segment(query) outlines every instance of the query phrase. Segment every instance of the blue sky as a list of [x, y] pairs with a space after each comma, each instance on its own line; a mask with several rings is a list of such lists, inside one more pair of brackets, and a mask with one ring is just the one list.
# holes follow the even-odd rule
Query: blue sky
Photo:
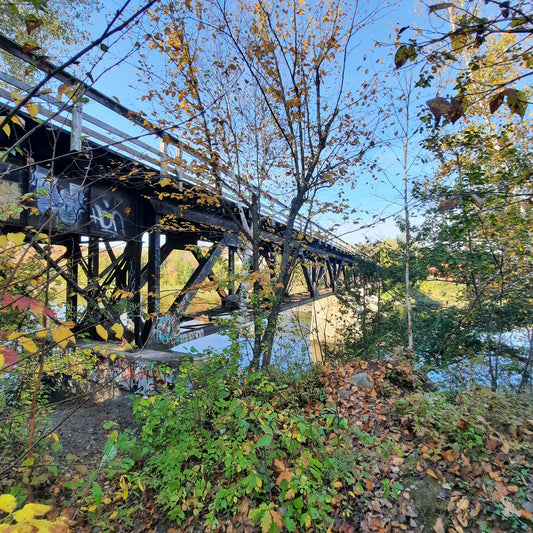
[[[399, 232], [392, 217], [401, 210], [400, 200], [390, 184], [390, 179], [396, 184], [398, 179], [395, 175], [399, 170], [393, 152], [389, 149], [382, 149], [379, 155], [379, 160], [387, 170], [387, 177], [383, 175], [375, 181], [366, 176], [362, 176], [354, 190], [348, 193], [351, 208], [358, 211], [350, 223], [345, 223], [337, 217], [323, 216], [317, 221], [325, 227], [334, 223], [340, 224], [336, 232], [349, 242], [360, 242], [398, 236]], [[124, 105], [134, 110], [146, 110], [148, 103], [140, 101], [147, 88], [138, 82], [138, 58], [135, 54], [124, 60], [122, 59], [136, 40], [141, 40], [146, 30], [146, 25], [142, 24], [138, 27], [131, 28], [126, 36], [116, 42], [107, 42], [110, 47], [91, 74], [96, 78], [95, 88], [108, 95], [116, 98]], [[362, 55], [368, 50], [366, 63], [371, 72], [385, 73], [393, 70], [394, 36], [394, 28], [416, 23], [418, 16], [415, 11], [416, 2], [409, 0], [387, 8], [378, 24], [360, 33], [360, 44], [350, 59], [354, 66], [347, 82], [354, 87], [358, 86], [360, 79], [355, 67], [362, 63]], [[91, 25], [91, 32], [94, 37], [100, 35], [113, 13], [122, 3], [117, 0], [103, 0], [100, 12], [94, 16]], [[113, 125], [135, 132], [140, 131], [122, 121], [113, 117]], [[325, 199], [335, 199], [338, 195], [338, 191], [332, 190], [324, 195]], [[98, 115], [100, 111], [88, 105], [87, 112]], [[375, 216], [386, 220], [375, 225], [374, 221]], [[384, 47], [376, 46], [377, 41], [385, 43]], [[154, 54], [154, 62], [161, 60]], [[362, 229], [354, 231], [361, 224]], [[354, 224], [356, 218], [361, 219]]]

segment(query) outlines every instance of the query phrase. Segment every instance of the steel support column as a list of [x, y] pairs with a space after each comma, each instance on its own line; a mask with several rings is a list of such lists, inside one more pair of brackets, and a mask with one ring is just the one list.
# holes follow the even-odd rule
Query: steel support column
[[235, 258], [236, 248], [232, 246], [228, 246], [228, 278], [229, 276], [228, 293], [230, 295], [235, 295]]
[[136, 346], [141, 346], [142, 321], [141, 320], [141, 270], [142, 248], [142, 241], [137, 240], [128, 242], [124, 253], [127, 258], [126, 264], [127, 266], [127, 291], [132, 294], [129, 298], [131, 303], [132, 308], [128, 314], [133, 322], [133, 333]]
[[157, 316], [160, 312], [160, 296], [161, 266], [161, 246], [160, 248], [161, 235], [158, 226], [159, 220], [156, 220], [156, 225], [149, 234], [148, 249], [148, 276], [147, 280], [148, 284], [148, 295], [147, 308], [149, 316]]

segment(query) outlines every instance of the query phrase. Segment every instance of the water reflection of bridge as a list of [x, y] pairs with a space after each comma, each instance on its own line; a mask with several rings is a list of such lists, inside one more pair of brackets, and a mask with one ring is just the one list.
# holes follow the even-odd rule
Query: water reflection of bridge
[[[4, 209], [20, 203], [25, 209], [12, 210], [3, 224], [3, 231], [24, 230], [32, 247], [67, 284], [66, 298], [70, 318], [76, 322], [79, 330], [93, 332], [98, 323], [114, 323], [125, 308], [131, 320], [134, 339], [139, 346], [148, 335], [152, 320], [144, 321], [141, 316], [160, 316], [160, 267], [174, 250], [191, 249], [199, 265], [170, 305], [168, 319], [159, 319], [159, 333], [165, 335], [165, 329], [182, 317], [202, 283], [213, 278], [213, 267], [220, 257], [226, 256], [230, 280], [235, 275], [236, 258], [245, 246], [235, 218], [243, 216], [251, 223], [251, 212], [241, 201], [243, 189], [229, 169], [221, 172], [222, 178], [216, 188], [206, 185], [200, 170], [205, 163], [197, 152], [173, 136], [150, 125], [145, 119], [61, 70], [56, 76], [60, 83], [80, 91], [75, 101], [62, 102], [50, 95], [33, 96], [30, 104], [16, 111], [18, 119], [0, 133], [0, 149], [6, 156], [0, 166], [0, 194]], [[334, 292], [340, 283], [348, 281], [348, 270], [364, 261], [343, 240], [301, 215], [295, 223], [295, 240], [302, 241], [298, 252], [308, 294], [312, 299], [325, 291]], [[270, 195], [260, 195], [262, 254], [265, 266], [276, 264], [289, 209]], [[20, 97], [30, 93], [31, 87], [1, 72], [0, 79], [10, 90], [0, 89], [5, 115], [11, 111]], [[135, 136], [83, 112], [83, 100], [104, 106], [113, 124], [124, 116], [141, 128]], [[37, 62], [14, 44], [0, 37], [1, 47], [46, 71], [57, 70], [44, 61]], [[222, 309], [230, 308], [239, 288], [230, 284], [226, 287], [217, 287]], [[51, 234], [52, 247], [46, 246], [35, 235], [44, 232]], [[199, 241], [210, 242], [209, 250], [205, 253], [197, 246]], [[84, 302], [83, 312], [79, 312], [81, 298]], [[253, 195], [251, 187], [246, 194]]]

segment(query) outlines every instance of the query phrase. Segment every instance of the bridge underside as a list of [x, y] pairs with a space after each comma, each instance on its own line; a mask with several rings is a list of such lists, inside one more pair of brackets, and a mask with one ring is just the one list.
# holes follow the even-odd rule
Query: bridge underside
[[[4, 212], [3, 232], [25, 231], [28, 244], [66, 286], [66, 310], [68, 318], [75, 322], [78, 332], [96, 336], [96, 325], [110, 326], [120, 321], [129, 328], [131, 339], [138, 345], [157, 338], [160, 331], [177, 331], [176, 325], [185, 315], [197, 291], [210, 281], [220, 299], [219, 308], [228, 311], [236, 306], [239, 289], [237, 272], [246, 244], [234, 219], [242, 214], [235, 205], [222, 207], [216, 200], [209, 202], [209, 193], [177, 178], [170, 179], [155, 169], [136, 163], [95, 144], [85, 143], [81, 151], [71, 152], [70, 134], [55, 128], [41, 128], [26, 116], [26, 129], [13, 124], [9, 137], [0, 131], [0, 147], [9, 148], [19, 139], [18, 148], [6, 162], [0, 164], [0, 210]], [[348, 279], [357, 259], [314, 237], [299, 251], [299, 264], [305, 289], [312, 298], [325, 290], [333, 292]], [[170, 305], [161, 306], [161, 268], [175, 250], [190, 250], [198, 265], [181, 289], [174, 291]], [[265, 217], [261, 230], [262, 254], [265, 272], [274, 272], [284, 227]], [[228, 273], [225, 284], [220, 284], [212, 269], [220, 258], [226, 259]]]

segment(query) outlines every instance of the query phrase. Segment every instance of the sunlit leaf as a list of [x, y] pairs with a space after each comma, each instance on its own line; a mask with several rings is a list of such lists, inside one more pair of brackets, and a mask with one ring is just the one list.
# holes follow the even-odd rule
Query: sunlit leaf
[[122, 339], [124, 332], [124, 328], [121, 324], [117, 323], [115, 323], [111, 326], [111, 329], [114, 333], [116, 338], [120, 340], [121, 339]]
[[63, 84], [59, 86], [56, 98], [60, 101], [61, 101], [64, 94], [68, 96], [68, 93], [72, 91], [72, 86], [69, 84]]
[[96, 331], [99, 336], [104, 340], [107, 341], [108, 339], [108, 333], [106, 329], [101, 325], [97, 325], [96, 327]]
[[37, 528], [37, 531], [41, 533], [69, 533], [69, 527], [67, 523], [61, 521], [61, 519], [56, 520], [52, 521], [41, 519], [31, 519], [31, 525], [35, 528]]
[[16, 507], [16, 501], [15, 497], [10, 494], [4, 494], [0, 495], [0, 510], [6, 513], [9, 513], [13, 512]]
[[13, 244], [19, 246], [23, 244], [25, 240], [25, 234], [23, 233], [8, 233], [7, 236], [8, 240]]
[[468, 42], [466, 33], [462, 31], [458, 31], [450, 34], [450, 39], [452, 47], [455, 52], [462, 52], [467, 45]]
[[[9, 123], [7, 123], [2, 126], [2, 129], [8, 138], [10, 136], [11, 130]], [[6, 117], [0, 117], [0, 120], [2, 120]]]
[[24, 350], [32, 354], [34, 354], [38, 352], [38, 348], [34, 341], [32, 339], [25, 337], [18, 339]]
[[13, 123], [18, 125], [23, 128], [25, 127], [25, 123], [24, 119], [16, 115], [14, 115], [11, 120], [12, 120]]
[[68, 328], [63, 325], [58, 326], [51, 329], [51, 334], [54, 341], [63, 349], [67, 347], [69, 341], [75, 341], [72, 331]]
[[36, 117], [36, 116], [39, 112], [39, 107], [37, 104], [33, 103], [29, 103], [25, 106], [32, 119]]
[[25, 505], [21, 510], [14, 512], [15, 521], [20, 523], [20, 522], [33, 519], [36, 516], [43, 516], [53, 508], [51, 506], [42, 504], [34, 503], [30, 503]]

